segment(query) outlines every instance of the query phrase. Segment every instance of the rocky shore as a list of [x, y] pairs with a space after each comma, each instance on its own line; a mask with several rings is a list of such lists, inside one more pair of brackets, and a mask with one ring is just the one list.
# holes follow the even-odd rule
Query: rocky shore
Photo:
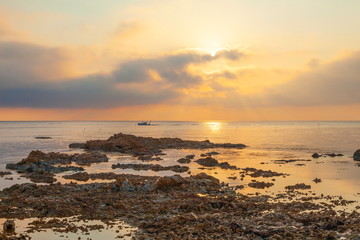
[[[301, 183], [286, 186], [283, 193], [272, 195], [259, 194], [247, 195], [242, 192], [244, 185], [230, 186], [205, 173], [190, 175], [189, 167], [183, 165], [163, 166], [156, 164], [116, 163], [111, 168], [160, 171], [188, 172], [188, 178], [178, 175], [161, 177], [157, 176], [142, 176], [110, 172], [90, 173], [84, 171], [90, 164], [108, 162], [108, 157], [102, 151], [118, 152], [153, 161], [159, 161], [156, 156], [163, 155], [163, 149], [194, 149], [229, 148], [241, 149], [246, 146], [242, 144], [218, 144], [207, 141], [190, 141], [177, 138], [156, 138], [140, 137], [124, 134], [116, 134], [107, 140], [93, 140], [82, 143], [70, 144], [70, 147], [87, 149], [85, 153], [69, 154], [49, 152], [32, 151], [28, 157], [15, 164], [8, 164], [7, 168], [18, 172], [35, 183], [16, 184], [0, 192], [0, 218], [11, 219], [40, 218], [33, 224], [37, 226], [20, 235], [13, 232], [8, 233], [6, 229], [0, 235], [0, 239], [30, 239], [34, 230], [50, 229], [64, 233], [90, 230], [83, 227], [77, 227], [66, 219], [71, 217], [79, 220], [99, 220], [108, 225], [113, 221], [124, 221], [137, 229], [132, 239], [239, 239], [244, 240], [251, 239], [360, 239], [360, 215], [356, 210], [349, 212], [339, 211], [337, 207], [355, 203], [338, 196], [332, 196], [309, 194], [305, 191], [311, 189], [311, 185]], [[219, 152], [209, 152], [200, 155], [200, 159], [196, 159], [194, 153], [178, 160], [180, 164], [188, 164], [193, 161], [203, 167], [225, 171], [234, 171], [241, 178], [254, 178], [246, 186], [257, 189], [266, 189], [273, 186], [274, 182], [266, 182], [260, 180], [278, 177], [288, 177], [286, 173], [247, 167], [241, 168], [231, 165], [227, 162], [220, 162], [212, 157]], [[70, 171], [62, 178], [80, 182], [55, 183], [55, 174]], [[274, 160], [279, 165], [300, 161], [312, 161], [306, 159]], [[103, 229], [102, 225], [93, 225], [90, 229]], [[0, 172], [0, 177], [10, 175], [12, 172]], [[318, 183], [322, 180], [315, 178], [313, 182]], [[34, 184], [39, 182], [49, 183], [45, 185]], [[238, 179], [235, 174], [228, 179]], [[353, 160], [358, 160], [356, 152]], [[96, 180], [106, 180], [106, 182], [96, 182]]]
[[[360, 233], [360, 216], [358, 212], [346, 213], [338, 213], [330, 206], [312, 203], [310, 199], [306, 201], [293, 201], [285, 202], [277, 201], [269, 196], [247, 196], [237, 193], [231, 188], [225, 187], [217, 179], [203, 173], [193, 176], [184, 178], [180, 176], [164, 177], [142, 177], [134, 175], [118, 175], [116, 181], [109, 183], [74, 184], [57, 184], [43, 185], [29, 184], [15, 185], [0, 192], [0, 218], [27, 218], [31, 217], [46, 218], [55, 218], [76, 216], [80, 220], [85, 219], [89, 220], [96, 219], [105, 222], [117, 219], [125, 221], [138, 228], [133, 239], [342, 239], [357, 239]], [[288, 196], [276, 196], [283, 199]]]

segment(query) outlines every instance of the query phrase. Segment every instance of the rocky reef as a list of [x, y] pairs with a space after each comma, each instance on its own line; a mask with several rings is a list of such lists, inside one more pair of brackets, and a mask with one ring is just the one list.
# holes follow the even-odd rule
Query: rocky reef
[[47, 153], [37, 150], [31, 152], [28, 156], [19, 162], [14, 164], [7, 164], [6, 168], [11, 170], [15, 170], [20, 173], [22, 173], [21, 177], [22, 176], [30, 179], [31, 181], [39, 183], [51, 183], [56, 181], [53, 174], [69, 171], [83, 171], [84, 167], [68, 166], [72, 163], [76, 163], [78, 165], [89, 165], [93, 163], [107, 162], [108, 160], [107, 156], [104, 154], [96, 152], [92, 152], [79, 154], [73, 154], [57, 153], [53, 152]]
[[179, 138], [163, 138], [143, 137], [135, 136], [135, 135], [119, 133], [112, 136], [106, 140], [91, 140], [84, 143], [73, 143], [68, 146], [71, 148], [80, 148], [92, 150], [98, 150], [119, 152], [127, 154], [136, 156], [147, 155], [151, 156], [154, 155], [161, 155], [163, 149], [198, 149], [221, 148], [237, 148], [241, 149], [247, 146], [243, 144], [221, 143], [213, 143], [208, 140], [202, 141], [183, 140]]
[[99, 220], [106, 222], [115, 219], [120, 219], [138, 228], [133, 239], [356, 239], [360, 233], [359, 225], [360, 214], [357, 212], [337, 214], [329, 204], [323, 205], [314, 203], [309, 199], [280, 202], [275, 200], [282, 197], [287, 199], [288, 195], [273, 197], [263, 195], [250, 197], [240, 194], [224, 186], [214, 177], [202, 173], [197, 175], [184, 178], [178, 175], [167, 177], [145, 177], [133, 175], [116, 175], [116, 180], [110, 183], [70, 184], [55, 184], [45, 185], [27, 184], [15, 185], [0, 192], [0, 218], [7, 218], [52, 217], [56, 223], [56, 218], [76, 216], [80, 220]]

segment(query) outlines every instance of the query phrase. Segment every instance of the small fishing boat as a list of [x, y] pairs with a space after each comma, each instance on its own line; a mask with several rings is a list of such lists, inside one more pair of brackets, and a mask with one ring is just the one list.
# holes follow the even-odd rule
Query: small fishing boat
[[143, 121], [142, 122], [138, 122], [138, 125], [142, 126], [146, 126], [151, 125], [151, 122]]

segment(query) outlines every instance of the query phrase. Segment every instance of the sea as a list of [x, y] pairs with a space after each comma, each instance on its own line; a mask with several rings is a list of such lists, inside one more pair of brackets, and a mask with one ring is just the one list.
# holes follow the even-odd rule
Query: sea
[[[99, 139], [106, 139], [117, 133], [122, 133], [148, 137], [175, 137], [187, 140], [209, 140], [215, 143], [241, 143], [249, 146], [243, 149], [210, 149], [221, 154], [214, 156], [219, 162], [225, 161], [240, 168], [253, 168], [289, 174], [285, 177], [277, 177], [270, 179], [259, 177], [257, 181], [273, 182], [274, 186], [264, 189], [254, 189], [247, 185], [255, 179], [247, 176], [242, 177], [240, 170], [227, 170], [215, 168], [203, 169], [195, 161], [189, 164], [190, 172], [180, 174], [184, 176], [204, 172], [217, 178], [230, 186], [245, 186], [237, 191], [242, 194], [260, 194], [275, 195], [284, 192], [286, 186], [304, 183], [312, 186], [308, 193], [314, 195], [322, 194], [339, 197], [357, 202], [353, 205], [348, 207], [348, 211], [359, 206], [360, 196], [360, 162], [353, 160], [353, 153], [360, 148], [360, 122], [326, 122], [322, 121], [304, 122], [228, 122], [206, 121], [201, 122], [181, 121], [161, 121], [151, 122], [151, 126], [139, 126], [133, 121], [79, 122], [0, 122], [0, 171], [5, 171], [7, 163], [15, 163], [23, 159], [33, 150], [72, 153], [82, 152], [83, 150], [68, 148], [70, 143]], [[142, 175], [155, 175], [160, 176], [177, 174], [170, 171], [137, 171], [130, 169], [112, 169], [111, 165], [115, 163], [143, 163], [132, 156], [116, 153], [107, 153], [110, 159], [108, 163], [93, 164], [85, 169], [88, 173], [105, 172], [128, 173]], [[161, 156], [163, 160], [150, 163], [166, 166], [179, 164], [178, 159], [190, 154], [195, 154], [197, 159], [208, 150], [197, 150], [186, 149], [182, 150], [165, 150], [166, 156]], [[0, 177], [0, 190], [17, 183], [30, 182], [19, 174], [14, 172], [10, 177]], [[344, 156], [312, 158], [312, 153], [326, 154], [330, 153], [341, 154]], [[69, 181], [62, 178], [61, 174], [56, 177], [59, 182], [65, 183]], [[321, 182], [315, 183], [314, 178], [321, 179]], [[36, 137], [48, 137], [48, 139], [40, 139]]]

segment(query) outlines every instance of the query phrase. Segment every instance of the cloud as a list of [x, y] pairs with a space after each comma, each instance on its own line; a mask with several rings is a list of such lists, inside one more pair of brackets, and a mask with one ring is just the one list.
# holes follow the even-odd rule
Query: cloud
[[360, 86], [360, 52], [356, 52], [351, 55], [339, 60], [326, 64], [320, 65], [313, 69], [305, 73], [301, 74], [292, 80], [284, 84], [268, 89], [264, 100], [266, 105], [277, 105], [300, 106], [333, 105], [343, 105], [360, 103], [360, 96], [359, 92]]
[[108, 74], [98, 74], [88, 75], [80, 78], [64, 79], [60, 81], [48, 81], [52, 74], [57, 74], [58, 66], [66, 59], [63, 55], [61, 49], [22, 43], [6, 42], [0, 42], [0, 107], [9, 107], [50, 108], [109, 108], [125, 106], [144, 105], [162, 103], [175, 100], [184, 96], [180, 89], [199, 84], [204, 81], [203, 77], [194, 74], [187, 68], [193, 64], [199, 64], [217, 60], [221, 58], [226, 59], [234, 59], [234, 56], [244, 56], [233, 49], [219, 54], [215, 57], [200, 52], [190, 51], [165, 55], [155, 58], [137, 59], [123, 63], [114, 70]]
[[67, 58], [65, 54], [61, 49], [44, 47], [39, 45], [16, 42], [0, 42], [0, 81], [1, 83], [0, 88], [5, 88], [21, 86], [30, 86], [35, 82], [40, 82], [47, 80], [61, 77], [67, 66]]

